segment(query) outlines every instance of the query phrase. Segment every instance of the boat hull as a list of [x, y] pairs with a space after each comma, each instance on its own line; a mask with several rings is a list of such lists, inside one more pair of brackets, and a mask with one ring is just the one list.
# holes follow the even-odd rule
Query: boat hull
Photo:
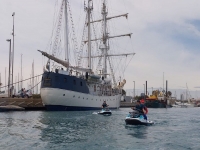
[[116, 109], [120, 107], [120, 102], [121, 94], [112, 96], [97, 96], [89, 94], [71, 91], [63, 89], [51, 88], [41, 88], [41, 95], [42, 101], [45, 106], [47, 110], [58, 111], [78, 111], [93, 110], [97, 110], [101, 109], [101, 106], [104, 100], [106, 100], [107, 104], [108, 104], [110, 109]]
[[98, 112], [98, 114], [103, 115], [111, 115], [112, 114], [111, 110], [107, 109], [106, 110], [102, 109], [102, 111]]
[[151, 121], [147, 121], [143, 119], [142, 120], [138, 118], [133, 118], [127, 117], [125, 120], [126, 124], [129, 125], [151, 125], [155, 123]]
[[113, 113], [109, 112], [100, 112], [97, 114], [104, 115], [111, 115]]
[[170, 108], [173, 106], [168, 105], [164, 102], [162, 102], [158, 100], [155, 100], [151, 101], [146, 101], [145, 105], [149, 108]]

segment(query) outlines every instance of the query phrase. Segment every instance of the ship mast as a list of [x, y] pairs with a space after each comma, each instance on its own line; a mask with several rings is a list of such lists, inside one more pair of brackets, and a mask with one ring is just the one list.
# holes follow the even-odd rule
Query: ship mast
[[[120, 15], [109, 17], [107, 17], [108, 12], [107, 11], [106, 4], [106, 0], [103, 0], [102, 13], [101, 11], [102, 17], [103, 18], [98, 20], [92, 21], [91, 22], [88, 16], [88, 23], [87, 21], [88, 27], [88, 40], [82, 42], [87, 43], [88, 41], [88, 49], [90, 50], [91, 41], [94, 41], [101, 40], [102, 42], [101, 46], [100, 44], [101, 53], [102, 51], [101, 55], [97, 56], [91, 56], [91, 52], [90, 51], [90, 56], [88, 53], [88, 57], [85, 57], [86, 58], [89, 60], [90, 60], [90, 64], [91, 62], [91, 58], [100, 57], [102, 57], [103, 61], [102, 75], [105, 79], [106, 78], [108, 74], [107, 73], [107, 61], [110, 56], [120, 56], [125, 55], [123, 56], [131, 55], [135, 55], [135, 53], [123, 54], [108, 54], [109, 47], [108, 43], [108, 39], [119, 37], [126, 36], [132, 37], [131, 36], [132, 33], [125, 34], [112, 36], [107, 36], [109, 35], [107, 29], [107, 21], [113, 18], [124, 17], [128, 18], [128, 13]], [[90, 38], [90, 25], [91, 23], [95, 23], [97, 22], [102, 22], [103, 28], [103, 36], [101, 38], [91, 39]], [[88, 15], [90, 12], [88, 10], [88, 8], [86, 8], [88, 12]], [[115, 79], [113, 77], [113, 79], [115, 83]], [[114, 77], [114, 73], [112, 76]], [[88, 4], [90, 0], [89, 1], [88, 2]], [[87, 52], [89, 53], [89, 51]], [[112, 71], [112, 68], [111, 69]], [[116, 83], [115, 84], [116, 86]]]
[[65, 49], [66, 47], [65, 56], [65, 61], [69, 63], [69, 45], [68, 47], [69, 43], [68, 45], [69, 41], [68, 36], [69, 35], [68, 30], [68, 19], [67, 4], [67, 0], [64, 0], [65, 8], [65, 27], [66, 25], [65, 30]]
[[88, 7], [85, 7], [85, 11], [87, 11], [88, 23], [88, 69], [91, 69], [91, 33], [90, 20], [91, 12], [93, 9], [93, 5], [92, 0], [88, 0]]
[[103, 35], [102, 39], [103, 43], [101, 47], [99, 48], [102, 50], [103, 58], [103, 77], [106, 78], [107, 72], [107, 61], [106, 63], [107, 59], [107, 53], [108, 49], [107, 42], [108, 38], [107, 37], [108, 34], [106, 29], [107, 27], [107, 19], [106, 19], [108, 12], [106, 10], [106, 0], [104, 0], [102, 9], [102, 13], [103, 27]]

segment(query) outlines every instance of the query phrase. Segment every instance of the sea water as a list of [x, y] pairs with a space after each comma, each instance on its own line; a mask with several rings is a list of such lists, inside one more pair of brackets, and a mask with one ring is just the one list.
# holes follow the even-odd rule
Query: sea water
[[69, 149], [78, 150], [127, 150], [132, 149], [137, 150], [167, 150], [172, 149], [179, 150], [177, 149], [184, 150], [188, 149], [195, 150], [200, 150], [200, 108], [183, 108], [153, 109], [149, 109], [148, 119], [153, 121], [156, 123], [151, 126], [133, 126], [125, 124], [125, 118], [131, 109], [129, 108], [121, 108], [118, 110], [112, 111], [112, 116], [102, 116], [93, 111], [58, 112], [42, 111], [32, 111], [10, 112], [0, 112], [0, 150], [29, 150], [33, 149], [40, 150], [71, 150]]

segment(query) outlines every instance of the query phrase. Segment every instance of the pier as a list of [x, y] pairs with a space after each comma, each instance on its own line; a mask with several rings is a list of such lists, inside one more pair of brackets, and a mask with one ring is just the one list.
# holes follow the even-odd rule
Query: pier
[[25, 98], [0, 98], [0, 106], [4, 106], [11, 105], [18, 106], [24, 108], [26, 110], [45, 110], [45, 107], [44, 107], [41, 99]]
[[[24, 110], [29, 110], [33, 111], [40, 110], [45, 110], [45, 108], [42, 102], [42, 99], [40, 98], [35, 98], [37, 99], [33, 98], [0, 98], [0, 106], [8, 106], [10, 105], [24, 108]], [[122, 102], [121, 100], [120, 104], [120, 108], [130, 108], [135, 106], [136, 104], [137, 103], [126, 102]], [[200, 106], [200, 104], [199, 102], [198, 105], [195, 106], [198, 107]]]
[[123, 108], [133, 107], [136, 106], [136, 103], [126, 102], [120, 102], [120, 107]]
[[[24, 108], [26, 110], [45, 110], [45, 108], [42, 102], [42, 99], [40, 98], [35, 99], [33, 98], [0, 98], [0, 106], [4, 106], [11, 105], [18, 106]], [[120, 102], [120, 107], [123, 108], [134, 107], [135, 105], [135, 103], [127, 102]]]

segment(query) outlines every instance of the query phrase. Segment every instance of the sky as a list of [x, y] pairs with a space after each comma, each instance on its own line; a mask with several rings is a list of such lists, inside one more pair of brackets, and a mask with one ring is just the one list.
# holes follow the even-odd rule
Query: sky
[[[129, 13], [128, 19], [121, 18], [110, 22], [115, 24], [114, 26], [110, 25], [110, 30], [117, 34], [127, 33], [132, 32], [131, 40], [126, 38], [120, 41], [119, 47], [121, 47], [123, 52], [125, 48], [129, 52], [135, 52], [136, 54], [131, 60], [123, 76], [126, 80], [125, 89], [133, 89], [133, 81], [135, 81], [135, 87], [139, 90], [143, 91], [145, 82], [148, 81], [148, 88], [158, 89], [163, 87], [163, 79], [168, 81], [168, 89], [172, 91], [185, 91], [187, 82], [188, 89], [194, 93], [193, 97], [200, 97], [200, 22], [200, 0], [152, 0], [109, 0], [108, 3], [109, 12], [108, 16], [118, 15], [120, 14]], [[21, 54], [23, 59], [23, 79], [29, 78], [31, 73], [31, 66], [34, 59], [35, 67], [35, 74], [42, 74], [46, 61], [37, 50], [39, 49], [48, 51], [49, 40], [52, 34], [53, 21], [54, 17], [54, 10], [59, 4], [61, 0], [0, 0], [0, 70], [2, 83], [5, 84], [5, 67], [8, 73], [8, 64], [9, 44], [5, 39], [12, 39], [12, 32], [13, 20], [12, 13], [15, 12], [15, 16], [14, 20], [15, 26], [15, 39], [14, 62], [14, 80], [20, 74]], [[74, 21], [77, 40], [81, 41], [83, 22], [85, 17], [83, 8], [84, 4], [84, 0], [69, 0], [73, 14]], [[96, 18], [100, 17], [100, 0], [94, 0], [94, 11]], [[128, 39], [128, 43], [125, 41]]]

